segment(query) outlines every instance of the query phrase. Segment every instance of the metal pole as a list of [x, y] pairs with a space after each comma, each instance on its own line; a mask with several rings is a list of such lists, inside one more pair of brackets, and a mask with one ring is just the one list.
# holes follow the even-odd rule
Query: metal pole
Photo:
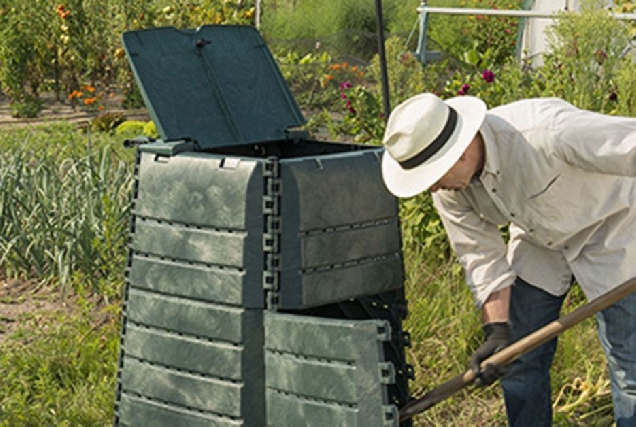
[[[476, 8], [456, 8], [434, 7], [423, 6], [416, 9], [419, 12], [425, 11], [430, 14], [443, 14], [466, 15], [483, 15], [500, 16], [523, 17], [538, 18], [551, 19], [563, 17], [567, 17], [571, 12], [567, 11], [555, 12], [526, 11], [524, 10], [482, 9]], [[625, 20], [636, 20], [636, 14], [613, 13], [609, 13], [609, 15], [616, 19]]]
[[260, 26], [261, 2], [261, 0], [256, 0], [255, 3], [255, 26], [258, 30]]
[[384, 30], [383, 26], [382, 5], [381, 0], [376, 0], [376, 13], [378, 37], [378, 50], [380, 62], [382, 86], [383, 104], [385, 119], [387, 121], [391, 110], [390, 105], [388, 82], [388, 77], [386, 60]]

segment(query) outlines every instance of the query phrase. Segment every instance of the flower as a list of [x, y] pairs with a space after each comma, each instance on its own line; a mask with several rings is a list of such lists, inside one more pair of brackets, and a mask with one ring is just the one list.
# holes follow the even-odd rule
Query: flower
[[356, 114], [356, 110], [353, 107], [350, 100], [347, 100], [346, 103], [346, 107], [348, 111], [352, 114]]
[[482, 78], [488, 83], [492, 83], [495, 79], [495, 73], [492, 71], [488, 69], [485, 69], [482, 74]]
[[66, 19], [70, 14], [71, 13], [70, 10], [66, 10], [64, 5], [63, 4], [59, 4], [56, 8], [56, 12], [60, 17], [62, 19]]
[[605, 61], [607, 57], [607, 53], [604, 51], [600, 49], [599, 49], [594, 52], [594, 57], [596, 61], [599, 65], [602, 65]]
[[457, 95], [466, 95], [470, 89], [470, 85], [466, 83], [464, 84], [463, 84], [461, 88], [457, 91]]

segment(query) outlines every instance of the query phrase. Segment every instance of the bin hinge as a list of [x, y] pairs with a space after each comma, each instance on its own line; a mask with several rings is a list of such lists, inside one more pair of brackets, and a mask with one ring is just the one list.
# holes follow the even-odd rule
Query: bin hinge
[[384, 414], [384, 423], [383, 423], [385, 427], [393, 427], [398, 425], [399, 419], [399, 413], [397, 407], [393, 405], [383, 405], [382, 409]]
[[279, 161], [277, 157], [269, 157], [263, 164], [264, 187], [263, 204], [263, 218], [264, 222], [263, 245], [264, 262], [263, 277], [263, 286], [265, 294], [265, 302], [267, 309], [274, 310], [278, 307], [279, 299], [279, 289], [281, 256], [280, 252], [281, 218], [280, 208], [281, 188]]
[[390, 362], [379, 363], [380, 382], [387, 385], [390, 384], [395, 384], [396, 374], [394, 365]]
[[310, 134], [307, 130], [295, 129], [287, 129], [285, 130], [286, 134], [286, 139], [291, 140], [296, 143], [301, 141], [302, 140], [306, 140], [310, 138]]

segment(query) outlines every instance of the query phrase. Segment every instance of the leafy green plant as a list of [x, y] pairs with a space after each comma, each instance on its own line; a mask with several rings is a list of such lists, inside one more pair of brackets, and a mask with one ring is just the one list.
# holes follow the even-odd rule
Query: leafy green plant
[[10, 104], [10, 108], [12, 117], [19, 118], [32, 118], [37, 117], [43, 108], [43, 103], [41, 99], [32, 95], [26, 94], [14, 98]]
[[601, 8], [598, 1], [590, 1], [580, 13], [566, 19], [558, 19], [548, 31], [548, 38], [550, 53], [545, 56], [545, 65], [540, 72], [545, 94], [559, 96], [580, 107], [602, 112], [612, 111], [615, 107], [615, 77], [620, 64], [624, 60], [623, 53], [630, 42], [627, 26], [614, 19]]
[[289, 85], [292, 92], [296, 100], [301, 107], [305, 109], [319, 109], [333, 104], [333, 94], [323, 90], [325, 78], [328, 72], [329, 67], [332, 62], [332, 58], [326, 51], [318, 49], [303, 55], [296, 51], [279, 49], [275, 54], [278, 65], [284, 78]]
[[146, 122], [134, 120], [127, 120], [120, 124], [115, 128], [115, 134], [119, 136], [125, 136], [129, 137], [141, 135], [143, 134]]
[[[455, 58], [474, 64], [476, 58], [480, 57], [485, 63], [480, 64], [481, 67], [493, 67], [503, 63], [515, 54], [519, 17], [493, 16], [482, 14], [464, 16], [436, 14], [430, 16], [427, 37], [430, 41], [439, 46], [440, 50]], [[442, 6], [446, 7], [518, 10], [522, 8], [523, 0], [433, 0], [426, 3], [430, 6]]]
[[69, 284], [72, 273], [82, 273], [97, 291], [99, 280], [114, 272], [114, 263], [123, 268], [128, 225], [128, 217], [132, 176], [131, 158], [125, 161], [107, 141], [92, 147], [90, 137], [81, 136], [68, 124], [60, 134], [72, 148], [72, 141], [83, 138], [85, 142], [73, 150], [33, 149], [39, 142], [12, 138], [12, 132], [4, 132], [7, 145], [0, 155], [0, 267], [7, 275], [59, 281], [64, 288]]
[[107, 132], [111, 133], [116, 131], [115, 130], [119, 125], [123, 123], [125, 119], [123, 114], [118, 112], [107, 112], [99, 115], [90, 120], [89, 126], [91, 131], [100, 132]]

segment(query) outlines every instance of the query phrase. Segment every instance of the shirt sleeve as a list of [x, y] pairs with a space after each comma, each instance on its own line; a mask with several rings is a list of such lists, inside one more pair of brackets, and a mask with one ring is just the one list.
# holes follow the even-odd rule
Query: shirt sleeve
[[554, 116], [554, 130], [557, 141], [553, 148], [555, 157], [575, 167], [588, 172], [632, 177], [636, 176], [636, 118], [604, 115], [599, 113], [578, 109], [562, 100]]
[[507, 260], [507, 247], [497, 226], [482, 219], [473, 209], [461, 192], [445, 191], [439, 191], [433, 194], [433, 200], [445, 228], [452, 247], [457, 255], [466, 275], [466, 281], [472, 293], [477, 307], [481, 308], [491, 293], [509, 286], [514, 282], [515, 275]]

